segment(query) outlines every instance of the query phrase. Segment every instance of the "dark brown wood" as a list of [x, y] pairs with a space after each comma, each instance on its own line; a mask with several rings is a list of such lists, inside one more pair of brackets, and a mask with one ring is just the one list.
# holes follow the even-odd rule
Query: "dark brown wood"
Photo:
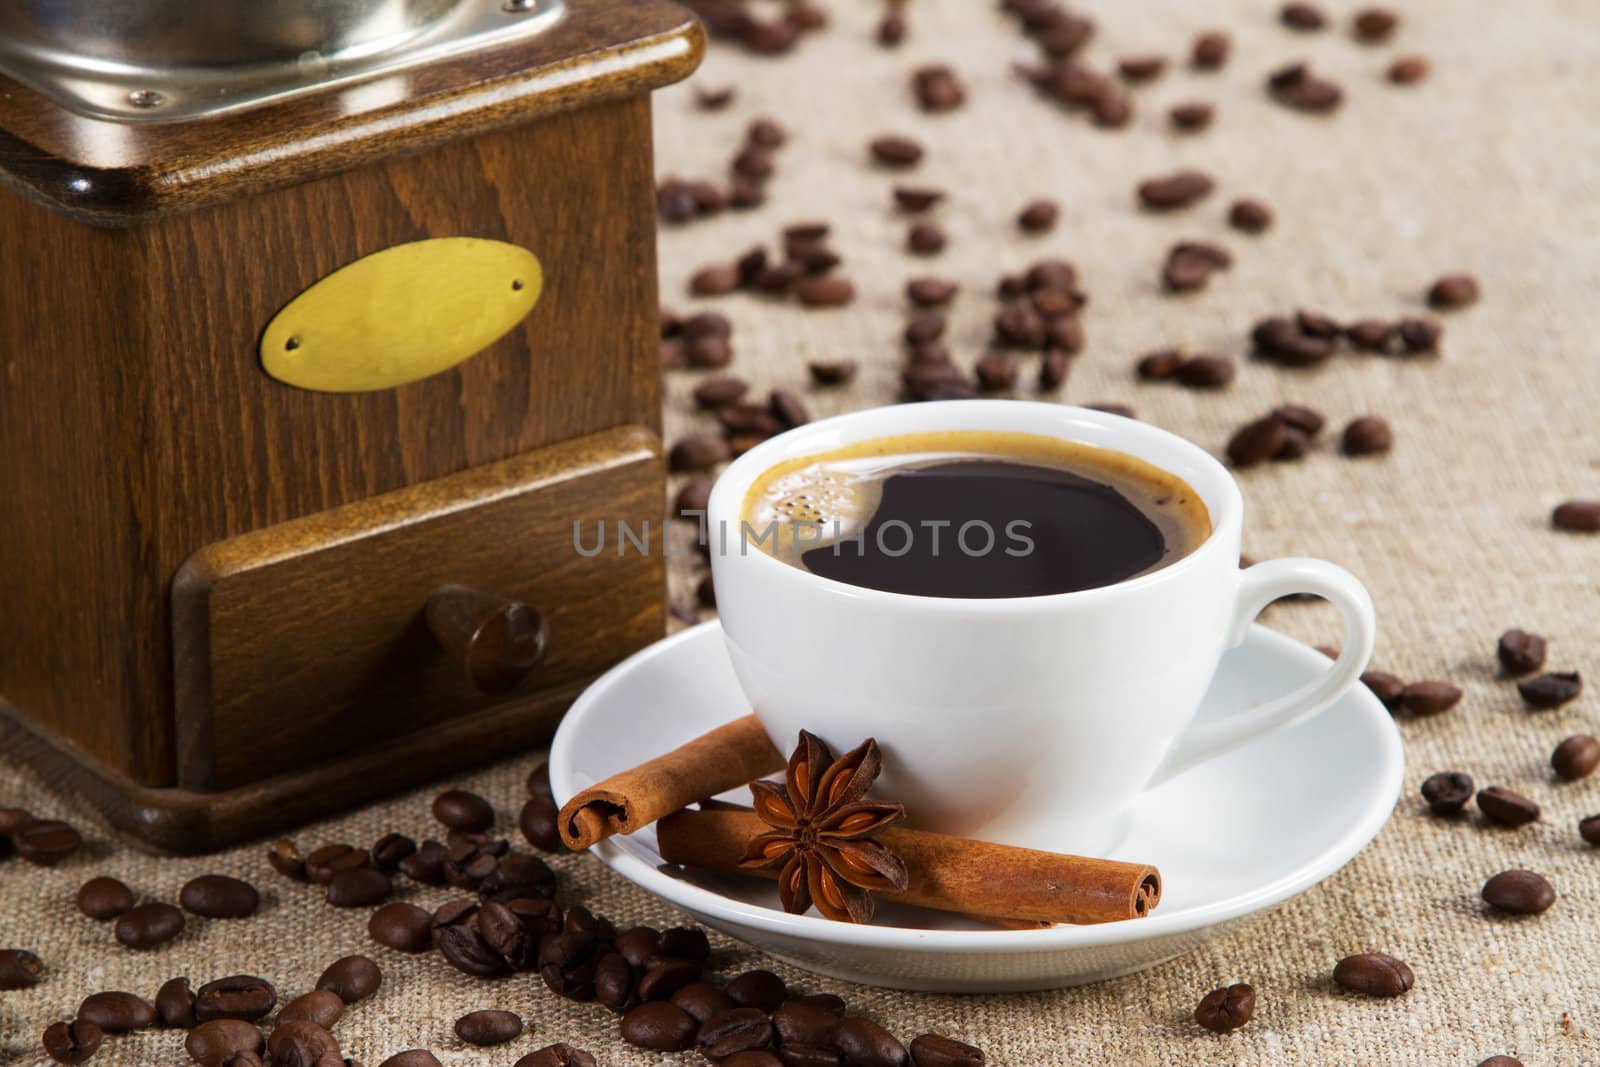
[[428, 599], [424, 615], [430, 632], [457, 665], [476, 694], [503, 695], [529, 685], [547, 650], [550, 630], [540, 614], [525, 603], [451, 584], [435, 591]]
[[365, 165], [402, 153], [423, 151], [563, 112], [646, 95], [650, 90], [687, 76], [700, 61], [705, 41], [698, 21], [670, 0], [572, 0], [563, 19], [541, 35], [485, 51], [477, 51], [381, 79], [382, 92], [374, 93], [370, 82], [200, 121], [129, 126], [75, 115], [19, 83], [0, 77], [0, 184], [82, 221], [112, 225], [201, 207]]
[[[639, 95], [552, 114], [536, 122], [130, 228], [91, 228], [0, 191], [0, 520], [0, 603], [34, 605], [28, 612], [0, 611], [0, 697], [117, 773], [148, 787], [176, 784], [169, 582], [183, 560], [205, 545], [619, 425], [659, 429], [653, 184], [648, 96]], [[262, 374], [255, 349], [258, 333], [277, 310], [320, 277], [363, 255], [406, 241], [453, 235], [483, 236], [525, 245], [539, 255], [547, 274], [543, 298], [521, 325], [480, 355], [424, 381], [377, 393], [330, 396], [287, 387]], [[538, 605], [555, 627], [557, 605]]]
[[[549, 650], [536, 684], [556, 688], [593, 675], [660, 636], [664, 557], [617, 540], [616, 523], [658, 531], [662, 522], [661, 453], [655, 434], [637, 427], [609, 431], [272, 526], [204, 547], [184, 564], [172, 585], [179, 788], [208, 790], [233, 788], [365, 745], [485, 711], [502, 702], [502, 692], [469, 685], [461, 661], [440, 650], [426, 619], [430, 596], [444, 586], [494, 587], [508, 598], [539, 606], [550, 627]], [[478, 673], [484, 666], [470, 634], [461, 653]], [[611, 532], [604, 551], [591, 554], [601, 520]]]
[[60, 738], [40, 731], [14, 708], [0, 700], [0, 750], [35, 769], [48, 789], [83, 799], [102, 814], [111, 826], [136, 844], [158, 851], [188, 854], [209, 852], [309, 822], [334, 810], [359, 804], [502, 757], [509, 751], [535, 747], [548, 740], [563, 711], [587, 684], [586, 680], [500, 705], [485, 713], [443, 723], [427, 732], [377, 740], [371, 745], [285, 775], [216, 794], [143, 786], [94, 762]]

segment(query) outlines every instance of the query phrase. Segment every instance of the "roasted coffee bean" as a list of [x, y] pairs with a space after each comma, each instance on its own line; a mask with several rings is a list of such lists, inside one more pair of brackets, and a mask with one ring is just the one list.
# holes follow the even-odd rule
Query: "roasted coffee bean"
[[445, 884], [444, 866], [447, 856], [447, 849], [442, 843], [432, 840], [425, 840], [418, 847], [417, 851], [400, 862], [399, 870], [408, 877], [422, 884], [434, 886], [441, 886]]
[[21, 858], [36, 866], [53, 867], [78, 851], [82, 841], [80, 834], [75, 828], [63, 821], [34, 819], [12, 830], [10, 836], [13, 850]]
[[283, 1022], [298, 1019], [309, 1021], [330, 1031], [343, 1015], [344, 1003], [336, 993], [326, 990], [317, 990], [302, 995], [289, 1002], [279, 1013], [276, 1021]]
[[745, 972], [730, 980], [724, 990], [729, 999], [739, 1006], [759, 1008], [765, 1011], [775, 1011], [782, 1005], [788, 994], [786, 985], [778, 975], [766, 970], [757, 969]]
[[390, 1057], [380, 1063], [377, 1067], [442, 1067], [440, 1061], [430, 1052], [426, 1050], [408, 1050]]
[[58, 1063], [69, 1064], [82, 1064], [96, 1054], [102, 1042], [102, 1031], [94, 1022], [84, 1020], [54, 1022], [43, 1031], [42, 1046], [47, 1055]]
[[1345, 334], [1355, 348], [1366, 351], [1381, 353], [1388, 353], [1396, 336], [1396, 329], [1393, 324], [1375, 319], [1363, 319], [1351, 324], [1346, 329]]
[[550, 990], [560, 996], [574, 1000], [588, 1000], [594, 998], [596, 969], [601, 952], [599, 943], [591, 931], [580, 929], [570, 929], [563, 933], [546, 936], [540, 944], [537, 960], [540, 976]]
[[1210, 193], [1215, 188], [1215, 182], [1208, 174], [1195, 170], [1182, 170], [1172, 174], [1143, 181], [1137, 187], [1138, 198], [1145, 207], [1156, 210], [1170, 210], [1189, 206]]
[[715, 111], [724, 109], [733, 101], [736, 91], [735, 87], [731, 85], [726, 85], [715, 87], [695, 86], [695, 97], [697, 105], [704, 110]]
[[869, 143], [869, 150], [874, 160], [882, 166], [902, 169], [914, 166], [923, 159], [924, 151], [921, 145], [907, 137], [890, 135], [876, 138]]
[[390, 873], [397, 871], [401, 862], [416, 852], [418, 846], [412, 839], [398, 833], [389, 833], [380, 838], [369, 851], [373, 863], [380, 869]]
[[681, 988], [671, 995], [670, 1002], [685, 1011], [698, 1023], [703, 1023], [711, 1018], [735, 1007], [722, 991], [705, 982], [696, 982]]
[[1453, 274], [1441, 277], [1432, 284], [1427, 293], [1427, 300], [1430, 306], [1439, 310], [1447, 310], [1458, 309], [1476, 303], [1480, 294], [1479, 285], [1475, 277], [1465, 274]]
[[993, 318], [994, 333], [997, 343], [1022, 347], [1037, 347], [1043, 343], [1046, 326], [1045, 320], [1028, 304], [1015, 303], [1001, 309]]
[[784, 427], [792, 428], [811, 422], [811, 414], [801, 397], [792, 390], [780, 388], [772, 391], [769, 398], [769, 409]]
[[1263, 232], [1271, 226], [1274, 218], [1272, 210], [1263, 202], [1257, 199], [1243, 198], [1233, 202], [1228, 213], [1228, 224], [1237, 230], [1254, 234]]
[[696, 586], [696, 601], [702, 607], [708, 609], [715, 609], [716, 603], [714, 580], [712, 574], [707, 572]]
[[541, 760], [530, 770], [525, 782], [526, 791], [530, 797], [554, 801], [553, 789], [550, 781], [548, 760]]
[[1426, 78], [1430, 69], [1430, 64], [1426, 57], [1415, 55], [1397, 58], [1389, 68], [1387, 76], [1392, 83], [1400, 85], [1409, 85], [1418, 83]]
[[[676, 515], [698, 522], [702, 517], [708, 505], [711, 488], [713, 483], [711, 479], [703, 476], [696, 476], [685, 483], [676, 496], [673, 510]], [[527, 804], [535, 804], [557, 810], [553, 800], [541, 797], [531, 797]]]
[[1311, 448], [1311, 438], [1302, 431], [1287, 425], [1284, 432], [1284, 442], [1272, 456], [1274, 460], [1282, 461], [1299, 459], [1309, 452]]
[[1170, 125], [1177, 131], [1189, 133], [1202, 131], [1210, 127], [1215, 117], [1215, 107], [1209, 103], [1201, 101], [1189, 101], [1172, 106], [1168, 113]]
[[667, 1000], [680, 989], [700, 981], [703, 968], [698, 962], [668, 958], [655, 960], [644, 972], [640, 978], [637, 986], [638, 998], [642, 1001]]
[[1332, 339], [1307, 333], [1298, 316], [1292, 319], [1280, 316], [1273, 316], [1256, 323], [1250, 332], [1257, 356], [1281, 365], [1293, 367], [1305, 367], [1323, 362], [1333, 355], [1336, 348]]
[[1479, 791], [1477, 795], [1478, 806], [1488, 821], [1499, 826], [1511, 828], [1519, 827], [1538, 820], [1541, 813], [1540, 806], [1528, 798], [1509, 789], [1498, 786], [1491, 786]]
[[435, 946], [450, 964], [465, 973], [480, 978], [496, 977], [507, 972], [509, 968], [503, 956], [492, 948], [474, 926], [458, 924], [434, 928], [433, 937]]
[[1341, 988], [1375, 997], [1393, 997], [1404, 993], [1414, 986], [1414, 974], [1403, 961], [1382, 953], [1365, 953], [1346, 957], [1337, 964], [1333, 973], [1334, 980]]
[[673, 446], [669, 453], [669, 468], [674, 471], [707, 471], [730, 458], [729, 446], [721, 434], [701, 431], [688, 433]]
[[618, 952], [611, 952], [601, 957], [595, 968], [594, 988], [596, 1000], [608, 1009], [621, 1013], [639, 1001], [636, 995], [638, 973], [634, 966]]
[[0, 807], [0, 839], [6, 839], [26, 825], [34, 821], [34, 816], [25, 809], [14, 807]]
[[1217, 31], [1201, 32], [1195, 39], [1191, 52], [1191, 66], [1201, 70], [1218, 70], [1226, 63], [1231, 47], [1231, 40], [1227, 34]]
[[716, 410], [716, 419], [729, 435], [747, 434], [764, 437], [776, 434], [784, 428], [767, 406], [740, 403], [725, 406]]
[[1361, 674], [1361, 680], [1372, 693], [1376, 696], [1386, 709], [1392, 712], [1401, 706], [1407, 687], [1403, 681], [1393, 674], [1374, 670], [1370, 670]]
[[218, 979], [201, 986], [195, 998], [195, 1016], [202, 1022], [214, 1019], [241, 1019], [247, 1021], [255, 1021], [270, 1013], [278, 1000], [274, 985], [262, 978], [244, 975]]
[[308, 1020], [288, 1020], [275, 1026], [267, 1040], [267, 1049], [275, 1067], [322, 1067], [323, 1058], [331, 1053], [336, 1060], [340, 1050], [337, 1042], [329, 1031]]
[[1310, 436], [1318, 434], [1325, 425], [1325, 418], [1320, 412], [1300, 404], [1286, 403], [1275, 408], [1273, 413], [1291, 427], [1299, 430]]
[[979, 359], [975, 365], [974, 370], [980, 385], [986, 391], [1003, 391], [1014, 387], [1018, 374], [1018, 366], [1016, 358], [1010, 353], [998, 350], [991, 350]]
[[766, 1012], [756, 1008], [738, 1007], [717, 1015], [700, 1026], [697, 1037], [697, 1043], [702, 1055], [713, 1062], [720, 1062], [741, 1052], [764, 1050], [771, 1047], [773, 1039], [773, 1023]]
[[781, 1045], [787, 1045], [830, 1046], [841, 1021], [841, 1016], [818, 1007], [789, 1001], [772, 1013], [772, 1023]]
[[1202, 353], [1187, 359], [1177, 368], [1174, 377], [1179, 383], [1191, 388], [1211, 389], [1224, 387], [1232, 381], [1235, 375], [1235, 363], [1230, 357]]
[[1133, 118], [1133, 105], [1127, 96], [1107, 89], [1094, 98], [1090, 103], [1092, 119], [1096, 126], [1104, 128], [1118, 128], [1126, 126]]
[[1280, 21], [1288, 28], [1304, 32], [1319, 31], [1327, 25], [1327, 18], [1319, 8], [1309, 3], [1301, 2], [1285, 3], [1279, 13]]
[[162, 985], [155, 996], [154, 1005], [163, 1026], [178, 1029], [190, 1029], [197, 1025], [196, 996], [187, 977], [178, 977], [169, 980]]
[[1591, 735], [1575, 735], [1564, 740], [1556, 747], [1551, 758], [1551, 765], [1557, 775], [1564, 780], [1575, 781], [1589, 776], [1600, 764], [1600, 740]]
[[842, 1018], [846, 1010], [846, 1003], [842, 997], [836, 994], [826, 993], [811, 994], [790, 996], [784, 1004], [811, 1008], [829, 1013], [838, 1018]]
[[1460, 688], [1449, 683], [1435, 680], [1412, 682], [1404, 687], [1401, 697], [1401, 705], [1414, 715], [1434, 715], [1449, 709], [1459, 702], [1463, 693]]
[[1180, 242], [1171, 249], [1162, 270], [1162, 281], [1165, 288], [1174, 292], [1184, 292], [1198, 290], [1206, 285], [1212, 273], [1231, 265], [1231, 258], [1226, 251], [1213, 244], [1198, 242]]
[[1556, 899], [1555, 890], [1547, 879], [1533, 871], [1513, 869], [1502, 872], [1488, 879], [1481, 892], [1482, 898], [1493, 907], [1512, 914], [1525, 915], [1539, 914], [1549, 909]]
[[1523, 1062], [1511, 1056], [1501, 1055], [1495, 1055], [1479, 1063], [1478, 1067], [1524, 1067]]
[[325, 895], [328, 903], [338, 907], [369, 907], [380, 904], [392, 895], [392, 883], [388, 875], [373, 866], [336, 871], [327, 886]]
[[1273, 98], [1279, 103], [1291, 109], [1315, 113], [1328, 112], [1336, 109], [1342, 103], [1343, 91], [1337, 84], [1313, 74], [1302, 64], [1295, 64], [1273, 73], [1268, 81]]
[[456, 1021], [454, 1029], [458, 1037], [469, 1044], [481, 1047], [500, 1045], [514, 1040], [521, 1035], [523, 1028], [522, 1018], [512, 1012], [501, 1010], [480, 1010], [469, 1013]]
[[1117, 61], [1118, 73], [1123, 79], [1132, 82], [1144, 82], [1156, 78], [1165, 70], [1166, 60], [1162, 56], [1150, 54], [1123, 57]]
[[369, 918], [368, 931], [373, 940], [382, 945], [406, 953], [423, 953], [432, 947], [432, 916], [424, 909], [406, 902], [393, 902], [378, 908]]
[[1544, 710], [1556, 708], [1575, 700], [1582, 692], [1581, 674], [1575, 672], [1550, 672], [1517, 682], [1517, 689], [1526, 705], [1531, 709]]
[[1177, 349], [1168, 348], [1148, 352], [1136, 362], [1136, 374], [1140, 379], [1148, 381], [1159, 381], [1166, 380], [1174, 376], [1187, 358]]
[[924, 187], [896, 186], [893, 191], [893, 197], [898, 208], [905, 212], [914, 214], [926, 211], [943, 201], [947, 195], [941, 190]]
[[203, 1067], [220, 1067], [234, 1054], [244, 1052], [263, 1053], [267, 1045], [255, 1024], [239, 1020], [214, 1020], [199, 1025], [190, 1031], [183, 1045], [190, 1056]]
[[664, 1000], [638, 1004], [623, 1015], [619, 1027], [621, 1037], [630, 1044], [650, 1050], [668, 1052], [683, 1051], [694, 1047], [698, 1024], [687, 1012]]
[[367, 852], [345, 843], [335, 843], [319, 847], [305, 857], [307, 871], [312, 881], [325, 885], [330, 882], [335, 872], [341, 870], [355, 869], [369, 865], [370, 857]]
[[739, 290], [743, 279], [738, 266], [731, 264], [715, 264], [701, 268], [693, 273], [689, 280], [688, 287], [691, 294], [701, 297], [723, 295]]
[[315, 984], [315, 989], [333, 992], [348, 1006], [365, 999], [375, 993], [382, 984], [382, 972], [378, 965], [368, 957], [360, 955], [350, 955], [337, 960], [324, 971]]
[[749, 391], [749, 383], [737, 377], [713, 377], [702, 382], [694, 389], [693, 396], [697, 406], [703, 409], [713, 409], [737, 402]]
[[1429, 354], [1437, 352], [1444, 329], [1438, 324], [1429, 320], [1416, 318], [1404, 318], [1398, 323], [1397, 332], [1402, 346], [1406, 352], [1420, 354]]
[[947, 241], [944, 231], [934, 223], [919, 222], [912, 225], [907, 232], [906, 249], [914, 254], [926, 256], [937, 255], [945, 249]]
[[636, 967], [644, 967], [656, 956], [661, 937], [660, 932], [652, 927], [642, 925], [628, 928], [618, 933], [614, 939], [613, 946], [630, 964]]
[[80, 1004], [77, 1014], [78, 1020], [91, 1022], [107, 1034], [123, 1034], [155, 1026], [158, 1016], [153, 1005], [132, 993], [117, 991], [93, 993]]
[[747, 146], [736, 154], [730, 162], [730, 173], [736, 176], [760, 182], [770, 179], [777, 169], [771, 152], [758, 146]]
[[1060, 349], [1052, 348], [1045, 351], [1040, 363], [1039, 374], [1039, 389], [1047, 391], [1058, 389], [1065, 381], [1068, 375], [1070, 362], [1068, 353]]
[[763, 186], [760, 182], [736, 175], [730, 179], [729, 185], [728, 202], [730, 207], [743, 210], [758, 207], [766, 202], [766, 194]]
[[1579, 833], [1583, 840], [1590, 845], [1600, 847], [1600, 814], [1584, 818], [1579, 821]]
[[1569, 500], [1557, 506], [1552, 513], [1552, 525], [1557, 529], [1572, 532], [1592, 533], [1600, 531], [1600, 500]]
[[494, 868], [482, 881], [478, 888], [480, 899], [505, 902], [510, 900], [552, 898], [556, 895], [556, 875], [544, 861], [530, 854], [511, 851], [500, 858]]
[[1504, 631], [1497, 642], [1496, 655], [1506, 673], [1513, 675], [1524, 675], [1537, 670], [1544, 665], [1547, 653], [1547, 643], [1542, 636], [1517, 629]]
[[795, 285], [794, 290], [801, 303], [807, 307], [818, 308], [842, 307], [854, 301], [856, 293], [854, 285], [846, 278], [832, 274], [806, 278]]
[[183, 886], [180, 892], [180, 902], [185, 909], [194, 914], [213, 919], [245, 918], [253, 915], [259, 907], [260, 897], [255, 887], [239, 879], [222, 875], [204, 875], [191, 880]]
[[494, 824], [495, 816], [493, 806], [482, 796], [465, 790], [453, 789], [442, 793], [433, 800], [432, 812], [436, 819], [450, 829], [473, 833], [484, 833]]
[[517, 1061], [514, 1067], [597, 1067], [597, 1062], [591, 1054], [563, 1042], [540, 1049]]
[[1400, 16], [1392, 10], [1373, 7], [1364, 9], [1356, 13], [1352, 21], [1352, 30], [1356, 39], [1364, 43], [1380, 43], [1392, 36], [1400, 21]]
[[275, 842], [269, 849], [267, 853], [268, 862], [279, 874], [297, 881], [307, 881], [309, 877], [304, 859], [291, 841], [285, 839]]
[[840, 360], [836, 361], [808, 361], [808, 370], [814, 383], [820, 386], [829, 386], [845, 384], [853, 380], [860, 368], [856, 360]]
[[[525, 803], [519, 815], [519, 828], [527, 841], [541, 851], [553, 853], [567, 851], [560, 837], [558, 826], [559, 810], [555, 803], [535, 796]], [[700, 482], [706, 482], [709, 493], [709, 479], [697, 479], [680, 494], [680, 510], [684, 510], [683, 505], [694, 502], [694, 496], [684, 499], [691, 487]], [[705, 502], [701, 502], [701, 511], [705, 506]]]
[[1226, 1033], [1239, 1028], [1249, 1022], [1253, 1016], [1256, 1000], [1255, 992], [1249, 984], [1239, 983], [1211, 991], [1201, 1000], [1195, 1011], [1196, 1022], [1203, 1027], [1217, 1033]]
[[959, 284], [953, 281], [935, 277], [926, 276], [911, 279], [907, 284], [906, 293], [908, 300], [917, 307], [926, 308], [937, 308], [947, 306], [959, 290]]
[[917, 68], [912, 75], [912, 91], [922, 111], [933, 113], [946, 112], [960, 107], [966, 100], [965, 88], [957, 76], [947, 65], [933, 64]]
[[1073, 263], [1060, 259], [1041, 259], [1030, 266], [1021, 279], [1025, 288], [1029, 292], [1045, 289], [1052, 289], [1068, 291], [1073, 290], [1077, 284], [1077, 271]]
[[1054, 228], [1059, 218], [1059, 206], [1052, 200], [1034, 200], [1024, 207], [1017, 218], [1019, 228], [1028, 233], [1044, 233]]
[[[538, 944], [546, 929], [535, 930], [532, 923], [524, 920], [524, 916], [511, 908], [509, 904], [496, 901], [486, 901], [476, 915], [476, 929], [485, 945], [504, 960], [513, 970], [528, 970], [536, 966]], [[552, 909], [554, 904], [543, 902]]]
[[907, 23], [903, 14], [898, 11], [889, 11], [879, 20], [875, 33], [875, 37], [879, 45], [886, 48], [898, 47], [904, 41], [907, 31]]
[[904, 1045], [880, 1025], [861, 1017], [848, 1017], [841, 1022], [835, 1034], [834, 1045], [850, 1063], [859, 1067], [905, 1067], [909, 1060], [909, 1055]]
[[1287, 428], [1283, 420], [1274, 413], [1242, 426], [1231, 438], [1225, 449], [1230, 462], [1235, 468], [1244, 469], [1276, 456], [1283, 447], [1286, 440]]
[[1386, 420], [1374, 415], [1366, 415], [1355, 418], [1345, 427], [1341, 439], [1341, 448], [1345, 455], [1354, 457], [1387, 453], [1392, 448], [1393, 434]]
[[155, 948], [172, 940], [182, 933], [185, 923], [183, 914], [178, 908], [163, 902], [149, 902], [131, 909], [118, 918], [115, 928], [115, 936], [120, 943], [129, 948], [139, 950]]
[[695, 368], [706, 369], [725, 367], [731, 363], [733, 356], [731, 344], [727, 338], [708, 336], [689, 339], [685, 349], [685, 359], [688, 365]]
[[123, 883], [111, 877], [97, 877], [86, 882], [78, 891], [76, 900], [79, 911], [89, 918], [103, 921], [115, 918], [134, 907], [136, 902], [133, 892]]

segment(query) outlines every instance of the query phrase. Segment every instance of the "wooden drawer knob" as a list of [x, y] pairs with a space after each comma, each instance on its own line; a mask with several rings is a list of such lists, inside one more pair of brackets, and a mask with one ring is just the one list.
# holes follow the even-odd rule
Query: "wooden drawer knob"
[[460, 586], [444, 586], [433, 593], [427, 603], [426, 618], [429, 629], [446, 652], [462, 667], [471, 686], [479, 693], [487, 695], [504, 694], [519, 688], [529, 681], [543, 660], [548, 641], [548, 628], [539, 613], [526, 604]]

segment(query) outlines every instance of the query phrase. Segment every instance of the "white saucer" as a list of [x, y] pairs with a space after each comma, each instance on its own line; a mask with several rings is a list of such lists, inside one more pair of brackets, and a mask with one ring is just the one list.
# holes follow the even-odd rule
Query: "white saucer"
[[[906, 925], [856, 925], [782, 913], [771, 882], [663, 868], [651, 829], [610, 839], [592, 849], [600, 859], [633, 883], [691, 913], [699, 921], [807, 970], [864, 984], [952, 992], [1015, 991], [1062, 987], [1133, 973], [1174, 957], [1313, 886], [1346, 864], [1385, 825], [1404, 776], [1400, 741], [1390, 716], [1365, 687], [1359, 685], [1323, 714], [1188, 772], [1136, 801], [1127, 837], [1111, 857], [1153, 864], [1163, 873], [1164, 898], [1149, 918], [1092, 926], [1006, 932], [916, 909], [881, 908], [878, 920]], [[748, 711], [714, 621], [658, 642], [614, 668], [586, 691], [567, 714], [551, 746], [550, 779], [559, 802], [619, 770], [634, 766]], [[1226, 655], [1199, 715], [1219, 717], [1287, 691], [1327, 666], [1327, 659], [1307, 646], [1257, 625], [1241, 647]], [[744, 789], [724, 798], [749, 799]]]

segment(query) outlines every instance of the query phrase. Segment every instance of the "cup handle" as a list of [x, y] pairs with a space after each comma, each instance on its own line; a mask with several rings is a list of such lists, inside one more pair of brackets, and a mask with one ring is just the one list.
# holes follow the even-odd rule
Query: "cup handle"
[[1274, 600], [1290, 594], [1309, 593], [1328, 599], [1341, 613], [1344, 630], [1341, 653], [1325, 673], [1288, 694], [1222, 721], [1193, 726], [1178, 740], [1145, 788], [1155, 787], [1190, 768], [1268, 732], [1303, 721], [1327, 708], [1359, 678], [1371, 656], [1375, 639], [1375, 613], [1369, 593], [1347, 570], [1327, 562], [1308, 558], [1287, 558], [1259, 563], [1243, 571], [1234, 618], [1228, 638], [1228, 649], [1240, 644], [1258, 613]]

